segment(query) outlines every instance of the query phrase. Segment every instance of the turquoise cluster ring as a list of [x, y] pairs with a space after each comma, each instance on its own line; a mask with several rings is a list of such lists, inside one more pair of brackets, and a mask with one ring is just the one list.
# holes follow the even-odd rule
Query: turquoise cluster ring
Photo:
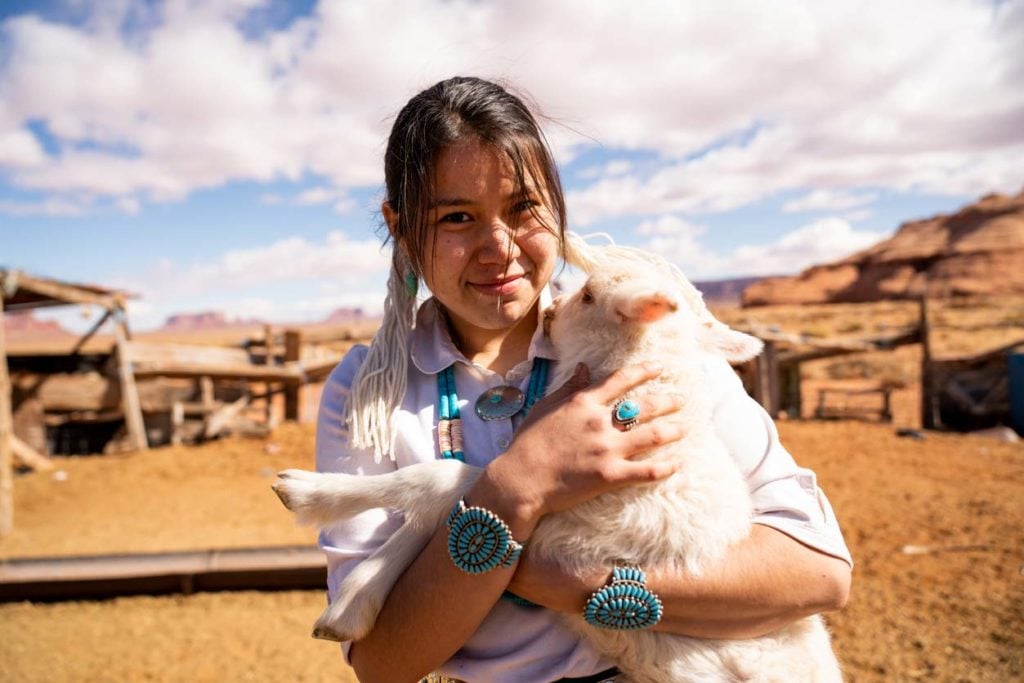
[[506, 568], [513, 566], [521, 554], [523, 546], [513, 538], [511, 531], [505, 522], [493, 512], [481, 507], [467, 507], [463, 499], [460, 499], [451, 510], [446, 521], [449, 531], [447, 547], [449, 555], [456, 567], [465, 573], [482, 574], [499, 567]]
[[613, 407], [613, 413], [612, 420], [614, 425], [624, 430], [630, 430], [638, 424], [641, 411], [639, 403], [632, 399], [627, 399], [623, 398], [616, 402]]
[[652, 627], [660, 621], [663, 613], [663, 607], [660, 598], [646, 586], [646, 574], [636, 566], [616, 566], [613, 571], [611, 581], [605, 586], [594, 593], [584, 606], [583, 615], [586, 622], [594, 627], [613, 630], [639, 630]]

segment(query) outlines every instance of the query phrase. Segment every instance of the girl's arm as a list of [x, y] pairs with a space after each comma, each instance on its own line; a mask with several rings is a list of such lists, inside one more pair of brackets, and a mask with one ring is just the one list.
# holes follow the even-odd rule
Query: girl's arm
[[[635, 462], [629, 458], [682, 437], [682, 429], [668, 421], [653, 421], [626, 432], [615, 429], [608, 418], [608, 406], [617, 397], [660, 374], [658, 368], [636, 366], [616, 372], [600, 384], [589, 388], [586, 369], [583, 365], [569, 383], [537, 404], [520, 428], [509, 450], [489, 465], [466, 497], [467, 505], [486, 507], [507, 522], [515, 539], [525, 544], [540, 518], [549, 512], [564, 509], [614, 488], [661, 479], [674, 473], [674, 466], [662, 460], [652, 459]], [[447, 554], [447, 529], [442, 526], [392, 589], [370, 634], [351, 645], [349, 656], [360, 682], [367, 683], [414, 682], [449, 659], [474, 633], [514, 576], [514, 569], [497, 569], [481, 575], [467, 575], [456, 568]], [[649, 414], [666, 414], [678, 408], [674, 403], [651, 407]]]
[[[749, 538], [731, 547], [725, 558], [697, 576], [646, 569], [649, 587], [663, 600], [664, 615], [656, 630], [703, 638], [749, 638], [767, 634], [810, 614], [841, 609], [846, 603], [850, 585], [850, 567], [844, 560], [819, 552], [768, 526], [755, 524]], [[527, 550], [508, 589], [546, 608], [580, 615], [586, 600], [606, 583], [610, 575], [610, 568], [597, 569], [585, 578], [562, 573], [558, 568], [534, 562]]]
[[[750, 537], [732, 547], [725, 558], [699, 575], [675, 575], [644, 567], [651, 587], [663, 600], [664, 616], [657, 629], [690, 636], [716, 638], [744, 638], [766, 634], [809, 614], [843, 608], [847, 600], [851, 579], [851, 563], [841, 532], [824, 495], [818, 490], [813, 472], [799, 467], [780, 443], [773, 421], [745, 392], [736, 375], [723, 360], [709, 360], [708, 370], [719, 393], [714, 414], [715, 429], [748, 482], [756, 513]], [[539, 566], [526, 551], [509, 589], [534, 602], [565, 612], [580, 614], [586, 600], [608, 580], [612, 568], [602, 566], [586, 577], [566, 576], [552, 566]]]

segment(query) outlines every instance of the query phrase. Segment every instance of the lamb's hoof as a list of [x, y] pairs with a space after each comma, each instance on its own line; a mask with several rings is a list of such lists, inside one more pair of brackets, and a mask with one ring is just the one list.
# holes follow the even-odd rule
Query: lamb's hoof
[[332, 630], [319, 626], [314, 628], [312, 635], [313, 638], [336, 642], [344, 642], [346, 639]]
[[[293, 508], [290, 503], [290, 499], [287, 493], [287, 489], [283, 482], [275, 482], [271, 487], [274, 492], [285, 507], [290, 510]], [[280, 473], [278, 476], [281, 477]]]

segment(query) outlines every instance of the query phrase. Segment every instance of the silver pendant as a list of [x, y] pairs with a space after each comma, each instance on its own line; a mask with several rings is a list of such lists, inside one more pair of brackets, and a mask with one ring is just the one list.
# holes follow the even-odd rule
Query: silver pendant
[[507, 419], [512, 417], [522, 410], [525, 403], [525, 397], [522, 391], [515, 387], [506, 385], [492, 388], [480, 395], [475, 404], [475, 412], [483, 420], [489, 421]]

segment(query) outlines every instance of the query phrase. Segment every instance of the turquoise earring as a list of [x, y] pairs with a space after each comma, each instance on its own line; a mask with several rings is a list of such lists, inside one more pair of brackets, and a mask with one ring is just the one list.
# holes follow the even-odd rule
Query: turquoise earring
[[410, 271], [405, 275], [404, 282], [407, 292], [410, 297], [415, 297], [418, 292], [418, 276], [414, 271]]

